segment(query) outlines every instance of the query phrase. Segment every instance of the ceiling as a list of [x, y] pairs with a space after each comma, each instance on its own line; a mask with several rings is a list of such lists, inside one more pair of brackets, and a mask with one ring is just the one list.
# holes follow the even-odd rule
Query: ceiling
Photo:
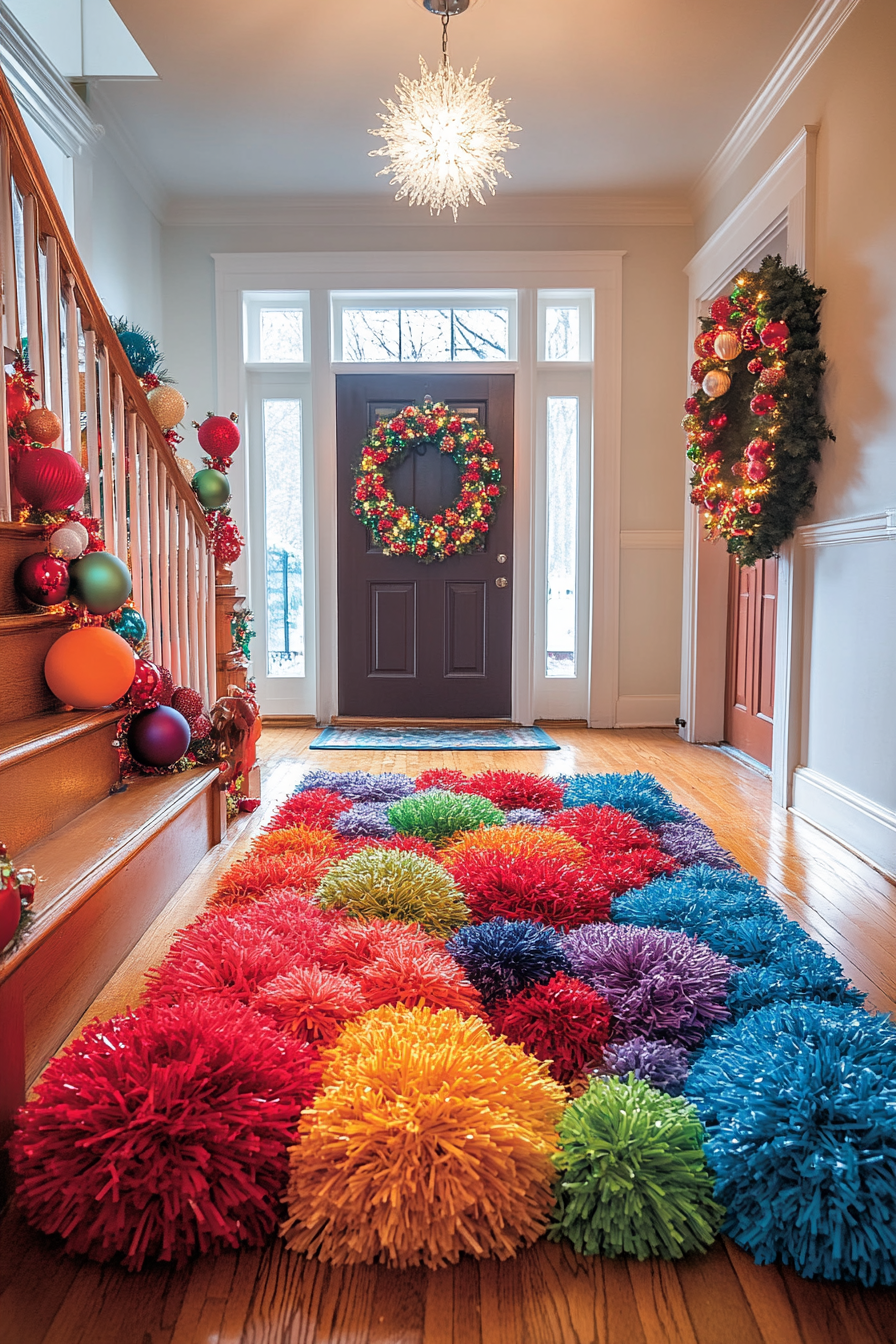
[[[116, 9], [159, 74], [158, 80], [106, 84], [105, 91], [140, 156], [170, 198], [310, 197], [391, 193], [387, 179], [375, 175], [384, 162], [367, 156], [381, 142], [368, 136], [383, 98], [391, 97], [399, 71], [413, 77], [421, 53], [434, 65], [440, 50], [440, 21], [412, 0], [157, 0], [113, 0]], [[494, 77], [493, 97], [511, 99], [508, 115], [522, 127], [507, 158], [513, 181], [500, 180], [500, 193], [685, 196], [812, 9], [814, 0], [751, 0], [749, 7], [701, 0], [478, 0], [449, 26], [452, 63], [466, 67], [478, 59], [481, 77]]]

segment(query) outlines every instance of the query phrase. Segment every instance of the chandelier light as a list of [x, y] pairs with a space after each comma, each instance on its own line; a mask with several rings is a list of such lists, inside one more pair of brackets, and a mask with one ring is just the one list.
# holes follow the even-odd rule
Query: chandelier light
[[498, 173], [510, 178], [502, 157], [507, 150], [519, 147], [510, 140], [510, 134], [521, 128], [510, 123], [504, 111], [507, 100], [497, 101], [489, 96], [493, 79], [476, 82], [476, 64], [467, 74], [453, 69], [448, 58], [448, 24], [451, 17], [467, 8], [470, 0], [424, 0], [425, 7], [442, 18], [442, 59], [437, 69], [429, 70], [422, 55], [420, 79], [414, 81], [401, 74], [396, 90], [398, 102], [382, 100], [387, 112], [378, 114], [383, 126], [368, 133], [382, 137], [386, 145], [369, 152], [372, 157], [388, 157], [390, 161], [377, 175], [393, 174], [390, 184], [398, 187], [396, 200], [408, 198], [410, 205], [429, 204], [431, 214], [450, 207], [456, 220], [459, 207], [468, 205], [471, 197], [484, 205], [484, 187], [494, 195]]

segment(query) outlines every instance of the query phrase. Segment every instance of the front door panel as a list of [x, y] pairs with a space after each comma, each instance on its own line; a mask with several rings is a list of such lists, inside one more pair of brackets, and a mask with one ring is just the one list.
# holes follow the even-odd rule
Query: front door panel
[[[346, 375], [337, 376], [339, 714], [356, 716], [450, 718], [509, 717], [511, 709], [513, 430], [513, 375]], [[427, 395], [435, 402], [443, 400], [465, 417], [474, 417], [486, 428], [501, 465], [503, 492], [483, 552], [425, 565], [410, 556], [383, 556], [351, 511], [351, 493], [361, 444], [377, 418], [394, 415], [409, 404], [421, 404]], [[459, 474], [453, 461], [432, 449], [421, 456], [412, 451], [388, 479], [395, 497], [427, 517], [447, 507], [459, 492]]]

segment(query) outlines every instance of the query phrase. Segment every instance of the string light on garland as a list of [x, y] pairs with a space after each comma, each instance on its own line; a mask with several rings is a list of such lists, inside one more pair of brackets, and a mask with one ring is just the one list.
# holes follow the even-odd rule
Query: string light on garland
[[437, 69], [430, 70], [420, 57], [421, 77], [414, 81], [401, 74], [396, 90], [398, 102], [382, 100], [387, 112], [378, 114], [383, 126], [368, 132], [384, 139], [385, 145], [369, 152], [372, 157], [388, 157], [391, 162], [376, 175], [393, 174], [390, 184], [397, 187], [396, 200], [408, 199], [410, 204], [429, 204], [431, 214], [450, 208], [456, 221], [459, 207], [468, 205], [471, 197], [484, 205], [484, 188], [494, 195], [498, 174], [510, 178], [502, 157], [507, 150], [518, 147], [509, 136], [521, 128], [509, 122], [504, 109], [508, 100], [495, 101], [490, 95], [493, 78], [477, 82], [475, 63], [467, 75], [452, 68], [448, 54], [448, 25], [450, 18], [468, 8], [469, 0], [424, 0], [425, 7], [442, 18], [442, 60]]

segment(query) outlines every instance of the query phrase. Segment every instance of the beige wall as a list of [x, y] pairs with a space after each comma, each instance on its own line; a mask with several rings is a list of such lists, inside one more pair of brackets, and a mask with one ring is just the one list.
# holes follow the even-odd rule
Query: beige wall
[[[896, 84], [892, 65], [896, 46], [896, 7], [891, 0], [863, 0], [697, 225], [698, 243], [705, 241], [806, 123], [818, 125], [815, 281], [828, 290], [822, 309], [822, 338], [829, 360], [825, 391], [826, 411], [838, 441], [824, 447], [815, 510], [805, 521], [813, 524], [896, 509]], [[896, 701], [893, 694], [893, 670], [896, 660], [896, 544], [885, 536], [880, 541], [849, 541], [803, 550], [807, 603], [802, 763], [809, 773], [796, 781], [794, 804], [889, 869], [896, 869]]]
[[[682, 225], [617, 227], [559, 226], [526, 223], [446, 225], [422, 217], [423, 223], [365, 228], [339, 221], [313, 227], [170, 226], [163, 229], [164, 347], [168, 363], [194, 413], [212, 408], [226, 412], [233, 408], [217, 406], [215, 376], [213, 252], [485, 250], [623, 250], [623, 363], [621, 527], [626, 531], [679, 530], [682, 525], [682, 445], [679, 427], [683, 391], [682, 352], [686, 338], [687, 289], [683, 269], [693, 249], [693, 230]], [[627, 550], [621, 556], [621, 597], [620, 697], [644, 697], [623, 709], [630, 719], [641, 706], [655, 716], [659, 700], [664, 722], [671, 723], [677, 710], [680, 672], [681, 550]], [[197, 457], [195, 442], [189, 435], [183, 449]]]

